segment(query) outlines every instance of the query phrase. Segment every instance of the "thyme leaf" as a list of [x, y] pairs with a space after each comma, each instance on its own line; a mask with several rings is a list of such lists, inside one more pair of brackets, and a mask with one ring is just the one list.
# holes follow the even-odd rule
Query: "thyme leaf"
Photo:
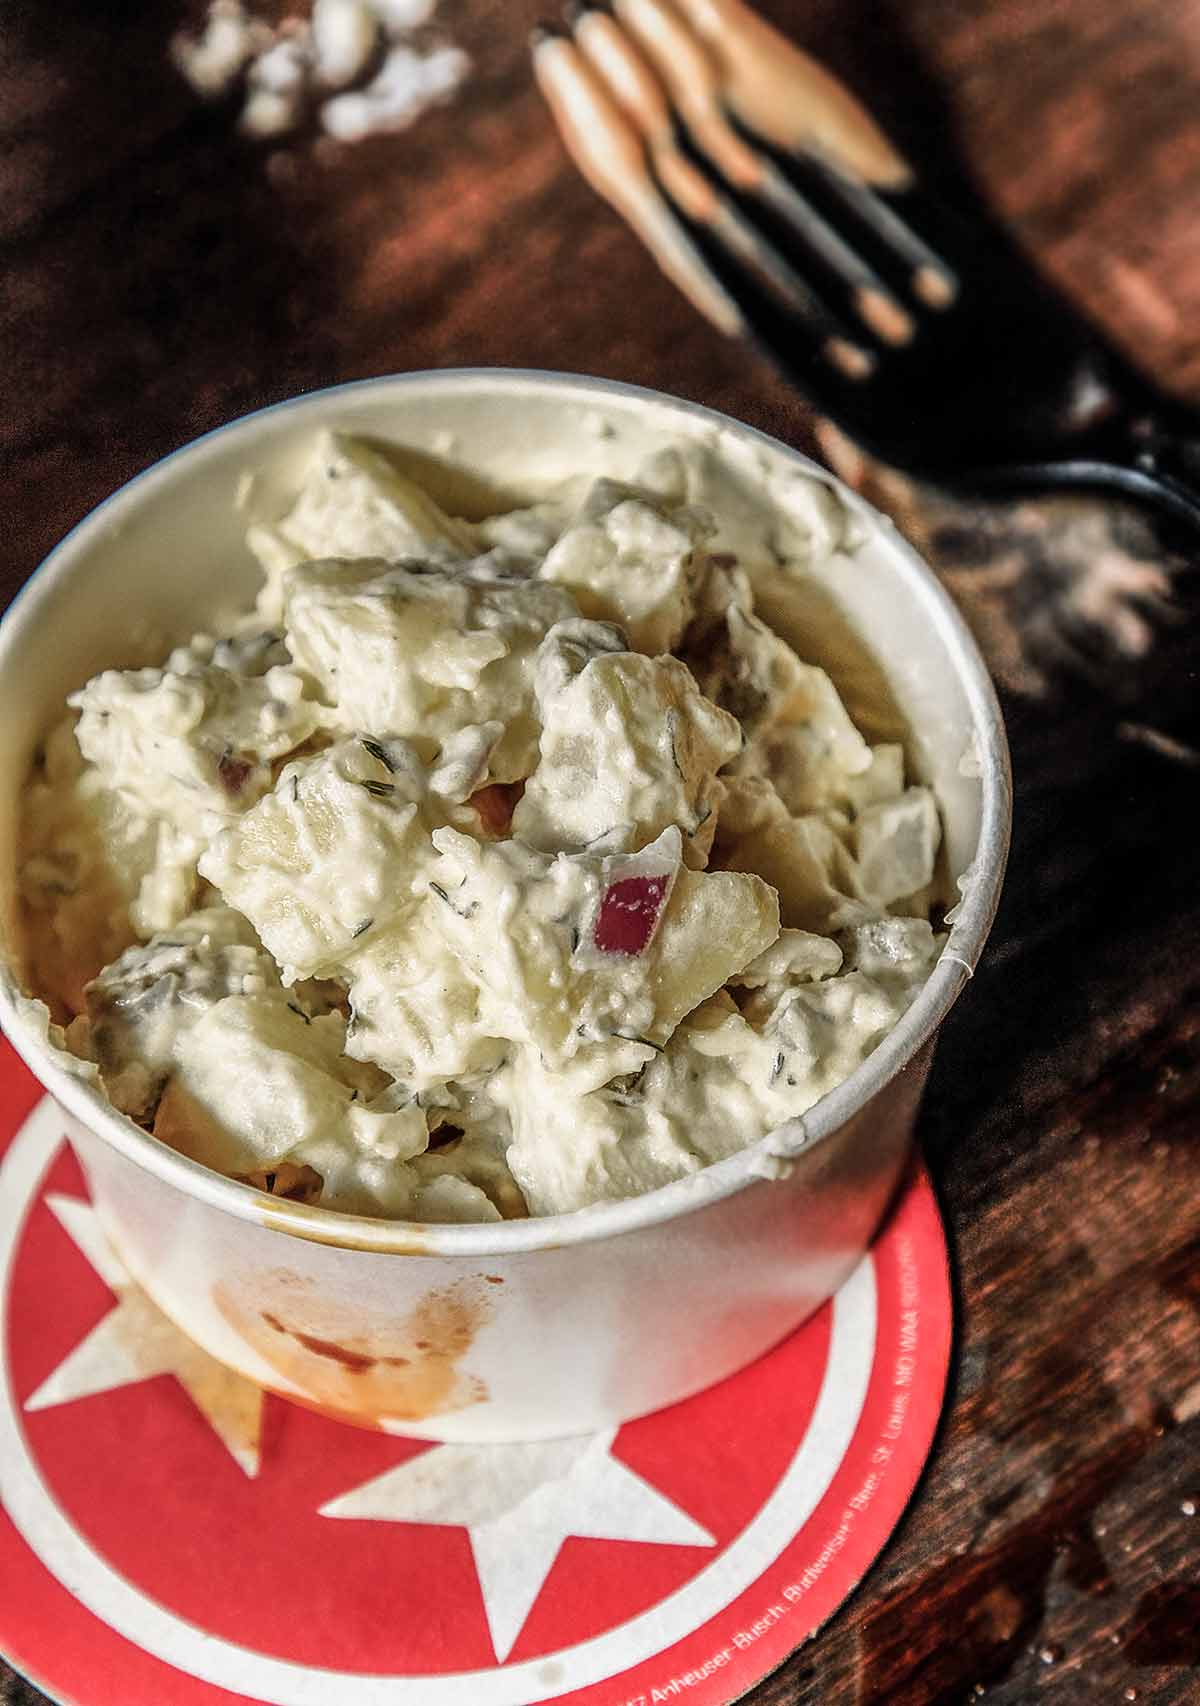
[[650, 1047], [657, 1053], [665, 1053], [665, 1045], [661, 1045], [646, 1036], [620, 1031], [613, 1031], [612, 1036]]
[[667, 712], [665, 720], [669, 739], [672, 763], [675, 770], [681, 781], [686, 782], [686, 778], [679, 760], [676, 744], [676, 739], [679, 723], [678, 712], [672, 709]]
[[456, 916], [465, 919], [471, 918], [478, 911], [478, 902], [472, 902], [465, 911], [456, 906], [445, 889], [440, 884], [430, 881], [429, 887]]
[[360, 743], [369, 754], [391, 774], [395, 773], [396, 768], [385, 748], [378, 742], [368, 737], [359, 736]]

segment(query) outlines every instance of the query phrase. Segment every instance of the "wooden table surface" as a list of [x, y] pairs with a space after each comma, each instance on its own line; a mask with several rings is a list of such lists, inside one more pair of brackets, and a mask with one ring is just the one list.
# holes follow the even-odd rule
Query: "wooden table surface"
[[[1149, 648], [1136, 655], [1158, 550], [1139, 524], [1088, 505], [966, 512], [867, 476], [923, 542], [985, 641], [1005, 698], [1016, 772], [1016, 835], [1006, 894], [989, 955], [945, 1033], [921, 1123], [953, 1244], [958, 1300], [957, 1351], [945, 1421], [926, 1477], [897, 1537], [851, 1603], [753, 1697], [758, 1706], [892, 1702], [939, 1706], [980, 1697], [1006, 1705], [1200, 1701], [1200, 1514], [1200, 1374], [1200, 888], [1195, 844], [1198, 624], [1188, 617], [1190, 575], [1173, 562], [1176, 621], [1160, 611]], [[51, 13], [17, 4], [0, 31], [0, 372], [2, 587], [9, 596], [58, 537], [121, 480], [195, 434], [267, 400], [340, 379], [414, 367], [490, 363], [586, 370], [697, 397], [806, 446], [812, 426], [803, 404], [750, 353], [722, 342], [681, 302], [568, 166], [528, 78], [524, 40], [535, 6], [510, 0], [443, 0], [442, 19], [476, 62], [460, 100], [405, 134], [345, 149], [306, 141], [264, 149], [236, 136], [227, 109], [200, 109], [165, 60], [177, 6], [66, 0]], [[1167, 384], [1200, 399], [1200, 2], [1189, 0], [915, 0], [882, 8], [865, 0], [779, 0], [769, 10], [854, 79], [919, 155], [951, 139], [1033, 254]], [[1128, 656], [1078, 665], [1081, 610], [1127, 641]], [[41, 1698], [0, 1669], [0, 1701]]]

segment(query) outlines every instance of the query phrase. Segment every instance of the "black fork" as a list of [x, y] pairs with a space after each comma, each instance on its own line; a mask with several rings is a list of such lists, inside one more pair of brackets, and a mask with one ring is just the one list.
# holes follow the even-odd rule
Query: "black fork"
[[583, 174], [632, 223], [671, 276], [725, 333], [750, 337], [844, 432], [884, 461], [952, 489], [997, 492], [1090, 486], [1120, 492], [1200, 530], [1200, 452], [1200, 418], [1157, 394], [1103, 338], [1042, 281], [991, 222], [962, 215], [927, 190], [850, 93], [739, 0], [614, 0], [612, 7], [572, 4], [565, 30], [544, 26], [533, 34], [534, 67], [566, 142]]

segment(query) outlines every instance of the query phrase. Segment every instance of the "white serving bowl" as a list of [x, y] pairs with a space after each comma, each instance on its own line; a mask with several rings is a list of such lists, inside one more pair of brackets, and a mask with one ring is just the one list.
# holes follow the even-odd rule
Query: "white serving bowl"
[[492, 1225], [419, 1226], [350, 1216], [275, 1200], [193, 1163], [126, 1120], [48, 1042], [11, 966], [0, 967], [0, 1024], [57, 1103], [108, 1233], [134, 1277], [193, 1340], [258, 1383], [316, 1407], [401, 1433], [447, 1440], [529, 1439], [599, 1430], [674, 1402], [743, 1367], [802, 1321], [849, 1275], [877, 1229], [909, 1155], [914, 1116], [938, 1027], [971, 974], [994, 914], [1007, 846], [1011, 788], [1002, 722], [983, 663], [959, 615], [926, 566], [881, 517], [795, 451], [712, 411], [631, 387], [569, 376], [485, 370], [399, 375], [312, 393], [236, 421], [165, 458], [93, 511], [49, 556], [0, 624], [0, 945], [13, 962], [16, 826], [32, 753], [69, 693], [101, 667], [143, 663], [251, 595], [258, 581], [235, 500], [252, 471], [256, 509], [275, 514], [286, 504], [319, 427], [337, 426], [399, 446], [434, 493], [475, 513], [529, 499], [569, 473], [630, 474], [642, 456], [669, 444], [702, 443], [735, 502], [784, 503], [800, 477], [816, 476], [837, 493], [863, 539], [800, 584], [782, 571], [758, 584], [774, 621], [803, 629], [803, 655], [835, 666], [855, 714], [872, 715], [855, 697], [873, 673], [907, 726], [910, 765], [936, 790], [943, 816], [947, 895], [961, 877], [963, 897], [946, 949], [915, 1004], [867, 1062], [808, 1113], [731, 1158], [650, 1194], [561, 1216]]

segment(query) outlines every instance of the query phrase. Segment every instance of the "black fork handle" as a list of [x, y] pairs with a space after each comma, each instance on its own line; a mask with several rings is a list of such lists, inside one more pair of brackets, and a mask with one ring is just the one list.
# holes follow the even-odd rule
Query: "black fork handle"
[[1145, 458], [1132, 454], [1128, 461], [1085, 458], [1006, 465], [980, 470], [953, 483], [980, 493], [1014, 495], [1039, 491], [1105, 491], [1131, 500], [1183, 526], [1200, 544], [1200, 480], [1191, 480], [1161, 468], [1148, 452]]

